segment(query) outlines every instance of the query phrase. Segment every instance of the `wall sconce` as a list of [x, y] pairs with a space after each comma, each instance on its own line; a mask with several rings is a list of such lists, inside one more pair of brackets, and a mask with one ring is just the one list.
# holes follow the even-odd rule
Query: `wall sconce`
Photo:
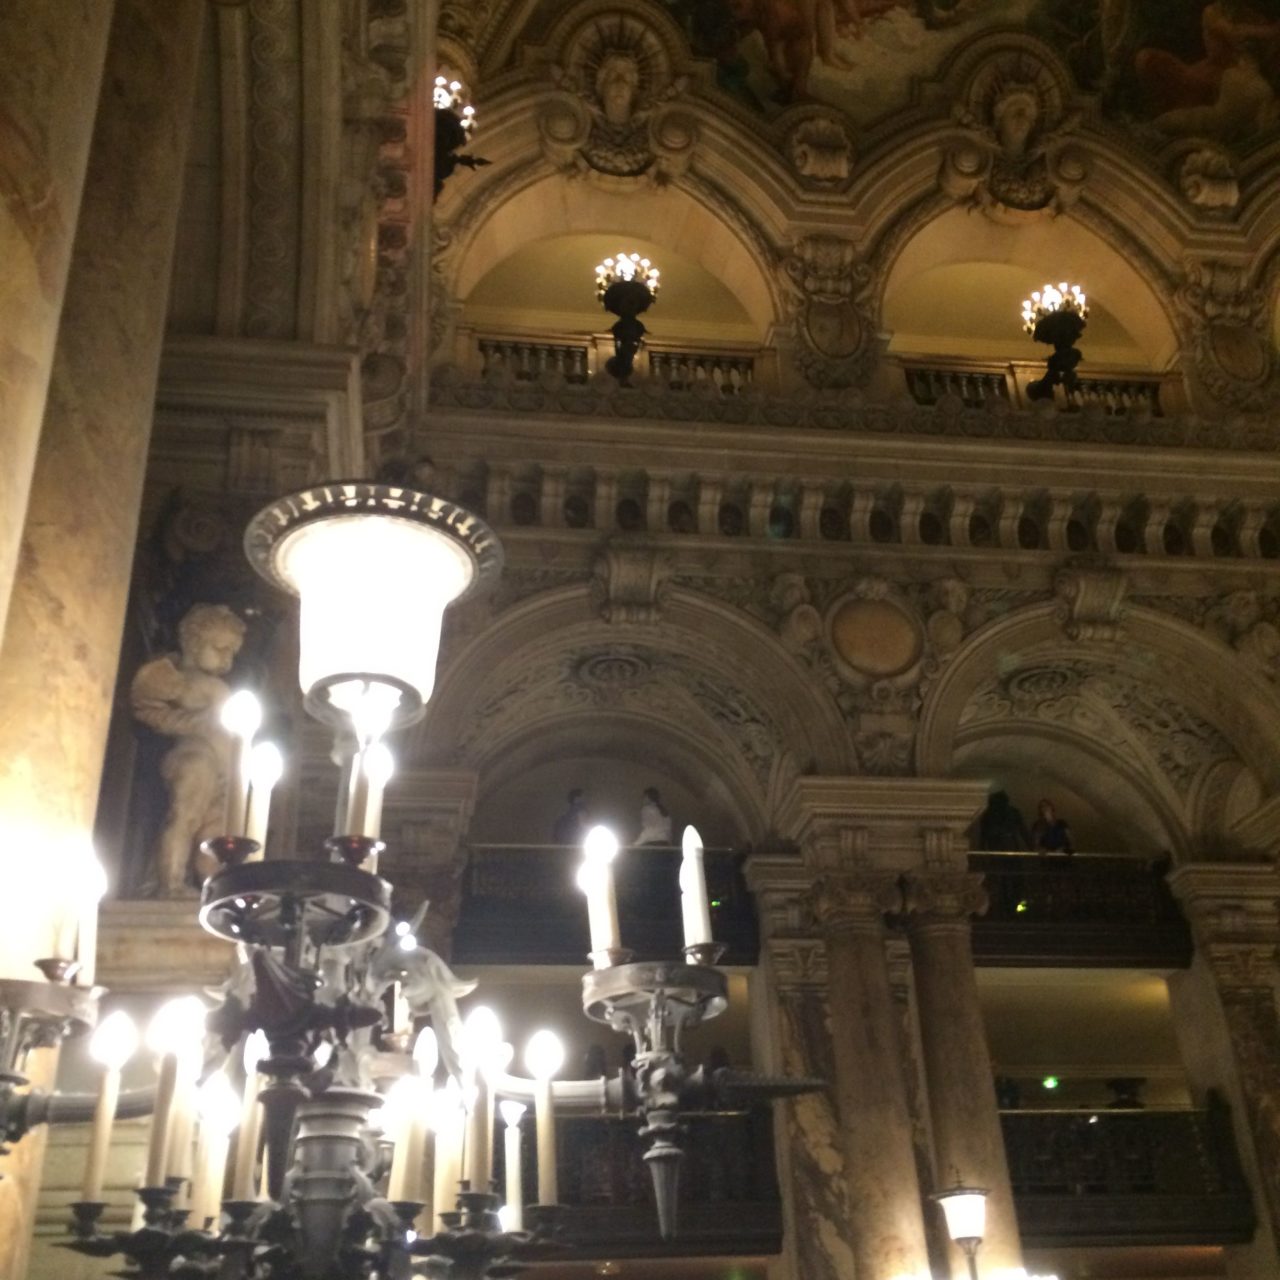
[[989, 1193], [987, 1189], [964, 1186], [957, 1177], [957, 1185], [931, 1196], [943, 1209], [949, 1237], [964, 1253], [967, 1261], [970, 1280], [978, 1280], [976, 1256], [985, 1232], [986, 1199]]
[[466, 100], [463, 83], [442, 74], [436, 77], [433, 88], [433, 100], [435, 128], [434, 157], [434, 196], [439, 197], [444, 183], [460, 164], [473, 169], [491, 163], [486, 159], [461, 152], [472, 136], [476, 121], [475, 108]]

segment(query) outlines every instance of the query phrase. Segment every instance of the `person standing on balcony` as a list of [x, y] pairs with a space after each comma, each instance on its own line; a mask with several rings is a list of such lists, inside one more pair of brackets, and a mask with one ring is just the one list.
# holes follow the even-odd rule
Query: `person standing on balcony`
[[579, 846], [585, 838], [589, 825], [585, 794], [583, 788], [574, 788], [567, 793], [567, 809], [554, 821], [552, 833], [552, 844]]
[[1006, 791], [998, 790], [991, 793], [987, 805], [979, 819], [979, 847], [982, 851], [1025, 852], [1033, 846], [1022, 813], [1013, 805]]
[[640, 810], [640, 830], [635, 840], [635, 845], [670, 845], [672, 841], [672, 822], [668, 811], [662, 803], [658, 789], [650, 786], [642, 794], [642, 802]]
[[1048, 798], [1039, 800], [1037, 817], [1030, 830], [1033, 847], [1042, 855], [1050, 853], [1061, 853], [1071, 856], [1074, 852], [1068, 825], [1065, 821], [1057, 817], [1053, 803]]

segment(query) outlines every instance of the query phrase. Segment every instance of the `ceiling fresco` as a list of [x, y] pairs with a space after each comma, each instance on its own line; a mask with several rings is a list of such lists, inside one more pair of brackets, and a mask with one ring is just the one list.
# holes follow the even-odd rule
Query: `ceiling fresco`
[[911, 81], [933, 77], [960, 43], [989, 30], [1019, 28], [1041, 37], [1067, 60], [1082, 88], [1098, 95], [1108, 116], [1136, 127], [1156, 145], [1166, 138], [1203, 137], [1241, 145], [1274, 132], [1280, 119], [1280, 0], [664, 0], [666, 8], [684, 28], [694, 52], [715, 62], [718, 86], [759, 112], [771, 115], [796, 102], [821, 101], [840, 108], [864, 126], [908, 104]]

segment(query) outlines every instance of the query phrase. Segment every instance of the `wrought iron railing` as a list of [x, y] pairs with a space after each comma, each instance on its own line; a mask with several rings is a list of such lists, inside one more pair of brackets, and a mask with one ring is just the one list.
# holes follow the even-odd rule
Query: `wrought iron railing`
[[974, 953], [979, 963], [1001, 964], [1138, 965], [1184, 966], [1190, 962], [1192, 944], [1189, 929], [1165, 881], [1168, 859], [1143, 856], [1081, 853], [1071, 857], [1059, 855], [977, 853], [970, 855], [970, 868], [983, 874], [990, 907], [974, 924]]
[[1225, 1244], [1249, 1239], [1255, 1222], [1251, 1199], [1235, 1152], [1227, 1109], [1212, 1105], [1208, 1110], [1004, 1111], [1001, 1120], [1023, 1241], [1036, 1246], [1152, 1244]]

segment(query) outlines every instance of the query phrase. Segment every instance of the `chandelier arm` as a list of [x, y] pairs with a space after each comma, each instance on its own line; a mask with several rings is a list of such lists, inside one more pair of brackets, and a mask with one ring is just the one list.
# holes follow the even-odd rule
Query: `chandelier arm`
[[[83, 1124], [92, 1121], [97, 1103], [97, 1095], [93, 1093], [49, 1093], [38, 1089], [24, 1094], [12, 1092], [7, 1095], [0, 1094], [0, 1129], [8, 1141], [16, 1142], [37, 1125]], [[115, 1113], [118, 1120], [139, 1118], [153, 1114], [157, 1089], [150, 1087], [121, 1092]]]

